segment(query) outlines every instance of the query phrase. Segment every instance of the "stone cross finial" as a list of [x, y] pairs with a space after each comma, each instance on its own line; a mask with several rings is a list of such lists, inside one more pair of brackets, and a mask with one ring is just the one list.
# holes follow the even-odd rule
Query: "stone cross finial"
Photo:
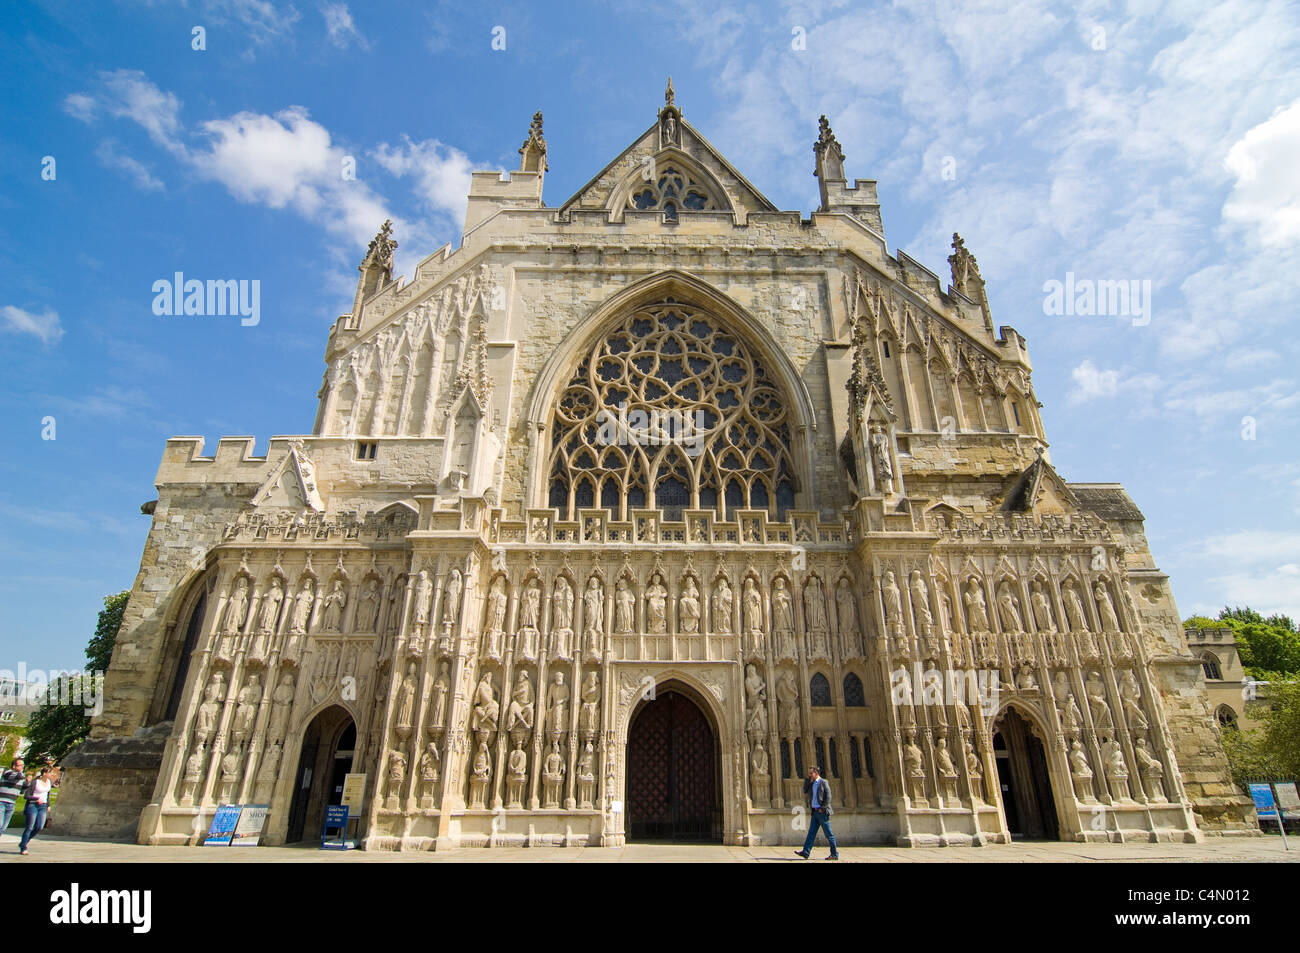
[[813, 147], [816, 158], [816, 166], [814, 173], [824, 182], [844, 179], [843, 163], [845, 157], [825, 115], [819, 118], [819, 136]]

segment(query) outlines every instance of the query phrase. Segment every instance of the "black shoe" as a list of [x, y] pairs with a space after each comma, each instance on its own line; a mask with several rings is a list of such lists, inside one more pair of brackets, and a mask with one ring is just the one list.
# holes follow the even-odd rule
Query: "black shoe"
[[800, 850], [793, 852], [798, 856], [804, 859], [809, 859], [809, 854]]
[[839, 860], [838, 854], [832, 854], [825, 858], [826, 860], [835, 861]]

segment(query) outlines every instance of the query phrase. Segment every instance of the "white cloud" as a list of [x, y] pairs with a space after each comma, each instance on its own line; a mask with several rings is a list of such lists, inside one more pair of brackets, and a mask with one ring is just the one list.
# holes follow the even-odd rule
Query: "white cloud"
[[1248, 132], [1231, 147], [1224, 164], [1236, 179], [1236, 184], [1223, 209], [1224, 220], [1250, 229], [1263, 245], [1284, 245], [1300, 240], [1300, 99]]
[[339, 48], [345, 49], [354, 42], [363, 49], [369, 49], [369, 44], [356, 28], [347, 4], [343, 2], [327, 3], [322, 4], [321, 12], [325, 21], [330, 41]]
[[[233, 21], [245, 29], [254, 46], [265, 46], [291, 34], [292, 29], [301, 17], [294, 6], [268, 0], [206, 0], [202, 7], [203, 14], [218, 25]], [[251, 56], [251, 49], [245, 54]]]
[[1208, 537], [1195, 544], [1186, 555], [1197, 561], [1228, 570], [1209, 575], [1205, 582], [1206, 589], [1197, 600], [1197, 605], [1224, 606], [1250, 606], [1265, 615], [1282, 612], [1295, 617], [1300, 614], [1300, 533], [1269, 530], [1244, 530]]
[[161, 91], [141, 70], [122, 70], [98, 73], [99, 87], [95, 94], [77, 93], [64, 98], [64, 110], [82, 122], [92, 122], [102, 111], [114, 118], [126, 118], [140, 125], [155, 143], [176, 154], [182, 154], [185, 146], [179, 141], [180, 125], [179, 119], [180, 101], [173, 93]]
[[371, 155], [386, 171], [397, 177], [415, 177], [417, 193], [430, 210], [447, 215], [457, 225], [463, 222], [473, 166], [468, 156], [456, 149], [434, 140], [415, 142], [404, 136], [402, 143], [395, 147], [383, 142]]
[[1111, 397], [1117, 393], [1119, 375], [1117, 370], [1100, 370], [1089, 360], [1085, 360], [1072, 371], [1072, 377], [1075, 382], [1075, 387], [1070, 394], [1070, 403], [1077, 403], [1101, 397]]
[[101, 142], [96, 150], [96, 156], [104, 166], [124, 172], [134, 179], [137, 186], [146, 191], [161, 190], [164, 186], [160, 180], [153, 176], [147, 166], [121, 151], [115, 140], [109, 139]]
[[40, 339], [47, 346], [58, 343], [64, 333], [57, 313], [51, 309], [39, 314], [13, 306], [0, 307], [0, 316], [3, 320], [3, 330], [12, 333], [29, 334]]

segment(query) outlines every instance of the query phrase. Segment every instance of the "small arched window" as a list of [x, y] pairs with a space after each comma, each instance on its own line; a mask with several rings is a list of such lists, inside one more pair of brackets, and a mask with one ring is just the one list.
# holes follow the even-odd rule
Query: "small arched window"
[[810, 703], [812, 707], [831, 707], [833, 704], [829, 682], [825, 675], [815, 672], [810, 681]]
[[1238, 730], [1238, 719], [1237, 715], [1233, 709], [1227, 705], [1220, 705], [1216, 710], [1216, 718], [1221, 728], [1234, 730]]
[[865, 699], [863, 686], [859, 677], [854, 673], [850, 672], [845, 676], [843, 684], [844, 696], [844, 704], [846, 708], [865, 707]]
[[1207, 652], [1202, 655], [1201, 660], [1205, 678], [1208, 680], [1222, 680], [1222, 672], [1219, 660], [1216, 656], [1211, 653]]

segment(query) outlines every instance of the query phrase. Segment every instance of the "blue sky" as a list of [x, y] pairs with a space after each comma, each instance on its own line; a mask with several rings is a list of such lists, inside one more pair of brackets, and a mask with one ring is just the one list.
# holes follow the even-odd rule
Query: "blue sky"
[[[543, 109], [550, 163], [545, 200], [557, 206], [654, 120], [670, 72], [685, 116], [780, 207], [811, 212], [818, 202], [811, 149], [820, 113], [827, 113], [846, 154], [848, 176], [878, 179], [887, 240], [945, 277], [950, 233], [960, 230], [987, 280], [995, 320], [1027, 336], [1054, 462], [1067, 481], [1122, 481], [1146, 515], [1149, 541], [1185, 615], [1235, 602], [1300, 615], [1300, 408], [1295, 283], [1300, 261], [1300, 8], [1283, 3], [966, 3], [677, 5], [670, 3], [479, 4], [467, 12], [449, 4], [124, 0], [94, 5], [55, 2], [8, 5], [0, 32], [0, 356], [0, 429], [0, 666], [78, 667], [103, 595], [132, 586], [150, 520], [141, 514], [167, 436], [256, 435], [260, 453], [270, 436], [311, 430], [328, 326], [350, 305], [364, 245], [387, 215], [396, 221], [399, 273], [445, 242], [457, 243], [471, 168], [514, 168], [533, 111]], [[260, 280], [262, 319], [154, 316], [152, 283], [173, 275]], [[1044, 314], [1044, 282], [1077, 278], [1151, 281], [1151, 321]], [[55, 418], [55, 440], [42, 440], [43, 418]], [[356, 160], [355, 181], [339, 175], [346, 157]], [[206, 50], [191, 48], [200, 25]]]

